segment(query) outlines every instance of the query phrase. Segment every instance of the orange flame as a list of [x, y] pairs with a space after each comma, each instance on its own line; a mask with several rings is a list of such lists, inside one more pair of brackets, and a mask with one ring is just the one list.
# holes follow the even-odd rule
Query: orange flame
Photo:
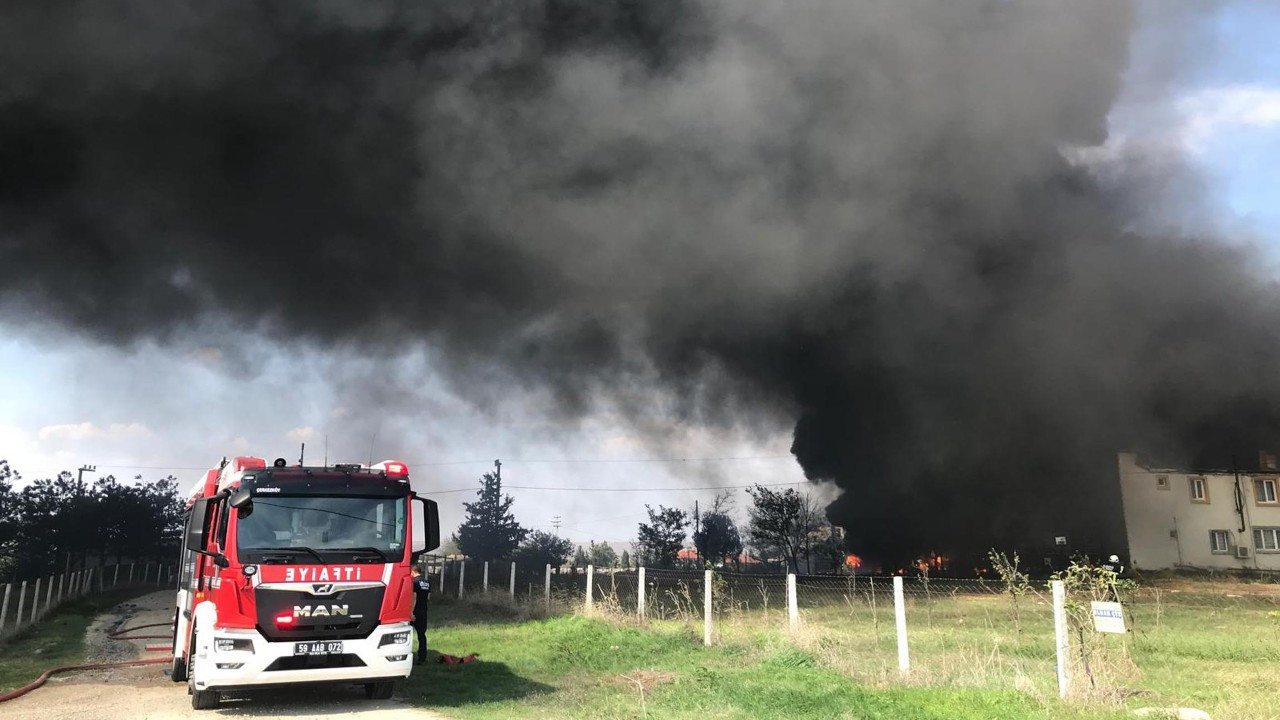
[[863, 562], [861, 557], [855, 554], [848, 554], [845, 559], [845, 566], [852, 568], [858, 568], [862, 567]]

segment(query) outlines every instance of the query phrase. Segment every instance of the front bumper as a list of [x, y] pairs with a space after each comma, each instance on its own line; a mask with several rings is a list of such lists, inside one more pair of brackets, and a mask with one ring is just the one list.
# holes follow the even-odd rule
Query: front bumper
[[[379, 626], [367, 639], [343, 640], [343, 654], [324, 658], [298, 658], [294, 656], [295, 641], [270, 642], [255, 630], [215, 629], [211, 637], [196, 650], [198, 671], [191, 676], [196, 689], [231, 689], [313, 682], [366, 682], [392, 680], [408, 677], [412, 669], [412, 628], [407, 622]], [[404, 634], [409, 638], [405, 642], [378, 646], [385, 636]], [[232, 640], [237, 647], [232, 650], [218, 650], [218, 640]]]

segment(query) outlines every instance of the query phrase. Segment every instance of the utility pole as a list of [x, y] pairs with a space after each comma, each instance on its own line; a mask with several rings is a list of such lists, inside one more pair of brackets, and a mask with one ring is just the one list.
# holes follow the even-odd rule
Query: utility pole
[[[96, 474], [96, 465], [83, 465], [78, 469], [77, 478], [77, 494], [81, 492], [80, 488], [83, 482], [83, 475], [87, 472]], [[69, 572], [71, 564], [71, 552], [68, 551], [67, 556], [66, 571]]]
[[496, 472], [496, 477], [500, 485], [501, 479], [501, 463], [500, 459], [495, 459], [494, 464]]
[[554, 516], [551, 522], [555, 535], [558, 537], [559, 530], [561, 526], [561, 516], [557, 515], [558, 516]]
[[701, 560], [698, 545], [698, 537], [700, 530], [700, 524], [699, 504], [697, 500], [695, 500], [695, 509], [694, 513], [695, 527], [694, 539], [695, 561]]

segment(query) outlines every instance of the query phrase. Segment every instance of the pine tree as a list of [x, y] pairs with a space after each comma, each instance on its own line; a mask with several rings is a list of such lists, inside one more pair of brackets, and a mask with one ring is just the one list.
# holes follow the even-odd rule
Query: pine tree
[[481, 479], [481, 487], [477, 493], [478, 500], [473, 503], [464, 503], [466, 518], [454, 537], [462, 553], [473, 559], [484, 561], [508, 560], [529, 532], [518, 524], [510, 510], [513, 501], [513, 497], [501, 495], [501, 479], [493, 473], [486, 473]]
[[625, 569], [629, 569], [631, 566], [631, 560], [628, 552], [625, 548], [622, 552], [620, 560], [620, 566]]

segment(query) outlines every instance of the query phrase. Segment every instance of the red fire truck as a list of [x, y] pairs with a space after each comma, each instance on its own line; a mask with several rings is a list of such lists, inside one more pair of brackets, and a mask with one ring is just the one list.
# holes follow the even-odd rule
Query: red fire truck
[[187, 681], [194, 709], [216, 708], [222, 692], [304, 682], [339, 682], [363, 684], [368, 698], [389, 698], [396, 680], [409, 676], [412, 665], [412, 586], [409, 567], [421, 554], [439, 547], [437, 503], [415, 495], [404, 462], [388, 461], [374, 465], [290, 466], [281, 458], [270, 466], [260, 457], [236, 457], [211, 470], [193, 487], [188, 501], [173, 633], [172, 681]]

